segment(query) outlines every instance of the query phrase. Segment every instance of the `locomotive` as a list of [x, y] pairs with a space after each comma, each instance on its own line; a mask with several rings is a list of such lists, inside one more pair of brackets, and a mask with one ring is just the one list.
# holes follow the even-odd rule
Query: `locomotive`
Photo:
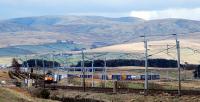
[[52, 72], [50, 71], [49, 70], [46, 74], [44, 79], [45, 83], [51, 84], [52, 83], [56, 83], [57, 81], [56, 75]]

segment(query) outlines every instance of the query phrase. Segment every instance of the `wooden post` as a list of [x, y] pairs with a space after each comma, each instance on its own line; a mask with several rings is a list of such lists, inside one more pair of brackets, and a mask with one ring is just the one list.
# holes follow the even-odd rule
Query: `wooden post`
[[117, 81], [114, 81], [113, 92], [113, 93], [117, 93]]

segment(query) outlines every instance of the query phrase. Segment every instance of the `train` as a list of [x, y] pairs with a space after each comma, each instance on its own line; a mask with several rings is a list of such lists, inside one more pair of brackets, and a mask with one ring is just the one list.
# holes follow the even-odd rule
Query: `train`
[[[148, 75], [147, 79], [148, 77], [148, 80], [155, 80], [160, 79], [160, 75], [159, 74], [155, 74], [151, 75], [152, 74]], [[143, 80], [145, 80], [145, 75], [140, 75], [140, 79]]]
[[62, 79], [62, 75], [59, 75], [54, 73], [50, 71], [46, 73], [44, 78], [44, 82], [48, 84], [55, 83], [56, 83], [60, 80]]
[[[95, 79], [110, 80], [145, 80], [145, 76], [144, 74], [138, 75], [124, 75], [126, 74], [122, 75], [118, 74], [108, 75], [101, 74], [99, 75], [94, 75], [93, 78]], [[61, 79], [64, 78], [66, 77], [67, 79], [68, 78], [92, 78], [92, 75], [90, 74], [83, 75], [75, 74], [68, 74], [64, 77], [64, 76], [63, 74], [62, 76], [61, 74]], [[148, 76], [148, 80], [158, 80], [160, 79], [160, 75], [158, 74], [149, 74]]]
[[45, 83], [53, 83], [54, 81], [54, 74], [52, 73], [48, 73], [46, 74], [44, 79]]
[[[112, 78], [109, 80], [145, 80], [145, 75], [112, 75]], [[160, 79], [160, 75], [158, 74], [151, 74], [149, 75], [148, 76], [148, 80], [159, 80]]]

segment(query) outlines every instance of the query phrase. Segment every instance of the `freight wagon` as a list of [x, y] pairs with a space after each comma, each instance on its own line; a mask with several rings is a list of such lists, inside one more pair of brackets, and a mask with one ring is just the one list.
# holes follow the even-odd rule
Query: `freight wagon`
[[[145, 75], [144, 74], [140, 75], [118, 75], [120, 74], [112, 75], [107, 75], [102, 74], [98, 75], [94, 75], [93, 79], [94, 77], [94, 79], [109, 80], [145, 80]], [[92, 75], [80, 75], [68, 74], [69, 79], [71, 77], [88, 78], [92, 78]], [[156, 80], [160, 79], [160, 75], [158, 74], [149, 74], [148, 76], [148, 80]]]
[[108, 78], [109, 80], [108, 75], [101, 75], [101, 79], [104, 80], [108, 80]]
[[69, 78], [73, 78], [80, 77], [76, 74], [67, 74], [67, 77]]
[[121, 75], [112, 75], [112, 80], [121, 80]]
[[92, 78], [92, 75], [80, 75], [80, 78]]
[[[148, 80], [156, 80], [160, 79], [160, 75], [158, 74], [151, 74], [149, 75], [148, 76]], [[140, 79], [142, 80], [145, 80], [145, 75], [140, 75]]]
[[126, 80], [139, 80], [141, 78], [139, 76], [131, 75], [126, 75]]
[[140, 76], [130, 75], [112, 75], [112, 80], [140, 80]]

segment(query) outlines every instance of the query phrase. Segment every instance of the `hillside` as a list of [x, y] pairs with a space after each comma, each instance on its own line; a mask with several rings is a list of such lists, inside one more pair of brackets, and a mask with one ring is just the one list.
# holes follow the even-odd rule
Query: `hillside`
[[19, 45], [13, 46], [2, 48], [0, 48], [0, 57], [5, 56], [17, 56], [22, 55], [33, 54], [52, 52], [57, 52], [74, 51], [78, 51], [82, 49], [83, 48], [87, 48], [89, 47], [81, 44], [77, 44], [72, 42], [71, 43], [63, 42], [56, 42], [54, 43], [48, 43], [37, 45]]
[[[130, 17], [112, 18], [96, 16], [41, 16], [37, 17], [28, 17], [5, 20], [0, 21], [0, 38], [0, 56], [7, 56], [19, 54], [28, 54], [42, 52], [47, 52], [55, 50], [45, 47], [57, 42], [61, 40], [66, 41], [72, 41], [77, 44], [82, 45], [78, 47], [80, 48], [84, 47], [89, 48], [94, 48], [108, 46], [118, 44], [138, 42], [142, 41], [142, 38], [137, 38], [140, 36], [145, 34], [150, 36], [156, 34], [163, 35], [175, 33], [187, 33], [181, 39], [191, 39], [199, 43], [198, 38], [200, 38], [199, 31], [200, 33], [200, 21], [189, 20], [183, 19], [169, 19], [149, 20], [149, 21], [138, 18]], [[73, 48], [68, 48], [63, 47], [66, 45], [59, 45], [54, 44], [53, 46], [59, 50], [73, 50]], [[160, 37], [156, 37], [148, 38], [152, 41], [157, 40], [161, 40], [163, 36], [158, 36]], [[69, 47], [70, 45], [65, 44]], [[175, 39], [171, 38], [169, 39]]]
[[[33, 17], [19, 18], [7, 20], [0, 21], [0, 35], [5, 37], [0, 39], [1, 43], [1, 46], [18, 45], [37, 44], [53, 42], [57, 40], [71, 40], [80, 43], [97, 46], [108, 45], [112, 44], [121, 43], [137, 36], [142, 35], [145, 33], [150, 35], [151, 34], [162, 34], [195, 32], [200, 32], [200, 21], [187, 20], [183, 19], [171, 19], [153, 20], [147, 21], [137, 18], [126, 17], [116, 18], [111, 18], [95, 16], [42, 16], [40, 17]], [[10, 43], [10, 40], [15, 41]]]
[[29, 95], [25, 94], [25, 92], [21, 91], [23, 90], [19, 88], [13, 89], [0, 87], [0, 92], [1, 90], [0, 97], [0, 101], [3, 102], [9, 102], [7, 101], [12, 102], [36, 102], [34, 101], [41, 102], [56, 102], [58, 101], [49, 100], [41, 99], [33, 97], [32, 97]]
[[[100, 53], [106, 52], [119, 53], [123, 54], [124, 53], [130, 53], [132, 54], [119, 55], [121, 54], [115, 55], [115, 58], [123, 58], [125, 58], [139, 59], [143, 60], [144, 58], [144, 43], [142, 42], [136, 42], [138, 43], [133, 43], [121, 44], [109, 46], [98, 48], [90, 50], [87, 50], [87, 52], [97, 53], [101, 52]], [[176, 60], [177, 57], [176, 54], [175, 40], [164, 40], [160, 41], [149, 41], [148, 44], [148, 55], [153, 55], [148, 57], [150, 58], [158, 58], [171, 59]], [[181, 57], [181, 63], [185, 63], [186, 62], [192, 64], [199, 64], [200, 50], [200, 43], [192, 39], [180, 39]], [[165, 49], [170, 48], [167, 50]], [[166, 46], [169, 45], [168, 47]]]

